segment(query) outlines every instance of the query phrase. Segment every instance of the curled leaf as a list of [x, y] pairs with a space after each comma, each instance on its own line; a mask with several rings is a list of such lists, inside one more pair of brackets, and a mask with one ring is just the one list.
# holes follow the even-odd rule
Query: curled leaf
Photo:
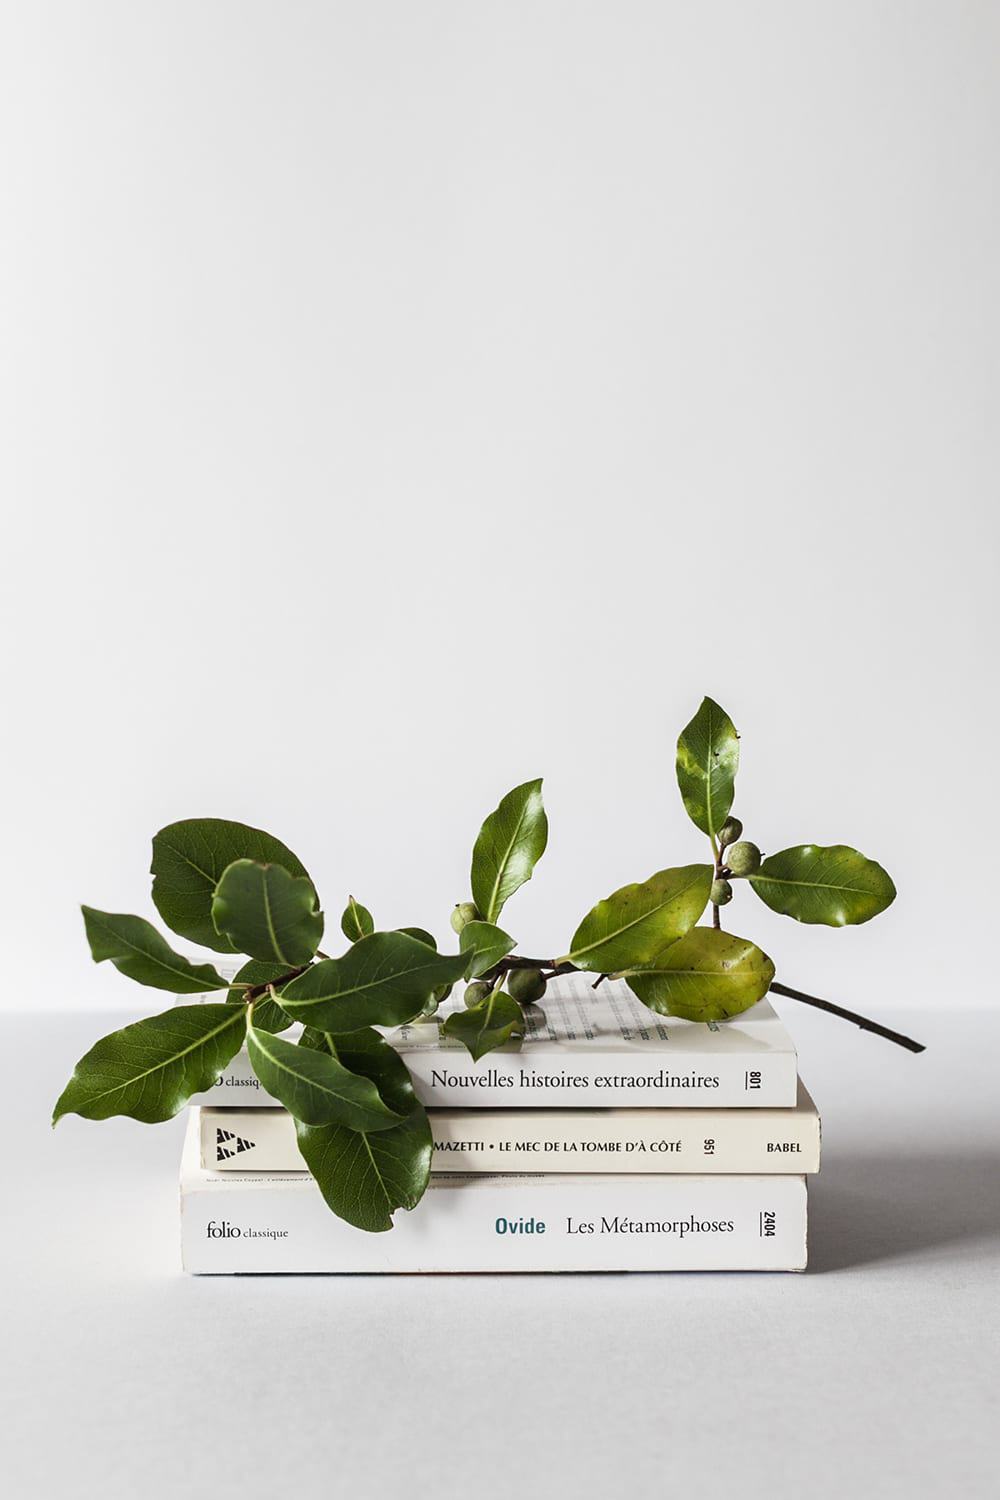
[[321, 941], [324, 925], [323, 914], [319, 911], [317, 895], [308, 877], [295, 877], [279, 865], [259, 863], [242, 858], [228, 866], [221, 876], [212, 902], [212, 915], [218, 931], [229, 939], [236, 950], [258, 959], [285, 965], [287, 971], [309, 962]]
[[214, 892], [225, 869], [239, 858], [280, 865], [292, 875], [307, 876], [306, 870], [296, 855], [276, 838], [262, 830], [229, 820], [207, 818], [178, 821], [161, 829], [154, 837], [151, 869], [153, 902], [170, 930], [202, 946], [221, 952], [237, 951], [226, 936], [218, 932], [211, 916]]
[[470, 1008], [456, 1011], [449, 1015], [442, 1029], [445, 1036], [461, 1041], [475, 1060], [479, 1060], [482, 1056], [523, 1036], [524, 1022], [522, 1009], [513, 998], [501, 990], [495, 989], [480, 1003]]

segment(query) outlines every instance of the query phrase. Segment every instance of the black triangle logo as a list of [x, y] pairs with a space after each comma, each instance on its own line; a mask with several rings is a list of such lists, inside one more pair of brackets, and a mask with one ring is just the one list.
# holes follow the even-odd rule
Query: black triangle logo
[[217, 1161], [227, 1160], [238, 1154], [254, 1148], [255, 1142], [236, 1136], [233, 1132], [217, 1127], [216, 1137], [217, 1151]]

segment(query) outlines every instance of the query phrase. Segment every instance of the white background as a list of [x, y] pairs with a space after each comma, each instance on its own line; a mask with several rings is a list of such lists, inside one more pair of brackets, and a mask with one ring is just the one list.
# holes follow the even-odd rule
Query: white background
[[974, 4], [362, 3], [4, 4], [0, 29], [0, 359], [4, 525], [3, 1006], [161, 1005], [163, 998], [89, 963], [77, 903], [148, 914], [148, 837], [178, 816], [227, 815], [272, 829], [302, 855], [335, 922], [352, 889], [385, 925], [421, 922], [445, 936], [479, 821], [509, 786], [543, 773], [552, 828], [549, 855], [505, 916], [527, 950], [561, 951], [586, 908], [620, 884], [704, 855], [673, 784], [673, 740], [706, 691], [727, 706], [744, 738], [736, 809], [765, 851], [802, 841], [855, 843], [896, 875], [900, 900], [877, 924], [847, 932], [798, 928], [742, 893], [728, 921], [771, 951], [782, 979], [876, 1011], [996, 999], [983, 926], [995, 877], [996, 631], [1000, 7]]

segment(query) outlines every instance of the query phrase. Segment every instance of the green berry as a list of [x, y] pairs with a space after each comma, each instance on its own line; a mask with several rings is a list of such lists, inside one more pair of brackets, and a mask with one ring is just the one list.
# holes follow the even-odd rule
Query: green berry
[[725, 820], [718, 834], [720, 845], [724, 848], [739, 840], [743, 831], [743, 824], [738, 818], [731, 816]]
[[520, 1004], [530, 1004], [541, 999], [546, 989], [546, 980], [538, 968], [515, 968], [508, 973], [506, 983], [507, 992]]
[[464, 1000], [466, 1008], [472, 1008], [486, 999], [492, 987], [487, 983], [480, 981], [475, 981], [466, 985]]
[[731, 901], [733, 894], [732, 887], [726, 879], [718, 879], [713, 882], [710, 895], [711, 902], [718, 907], [727, 904]]
[[756, 845], [748, 841], [742, 841], [733, 845], [726, 853], [725, 862], [732, 875], [739, 877], [751, 876], [757, 872], [761, 863], [761, 852]]
[[451, 915], [451, 927], [459, 935], [469, 923], [479, 919], [479, 914], [474, 902], [466, 901], [456, 905]]

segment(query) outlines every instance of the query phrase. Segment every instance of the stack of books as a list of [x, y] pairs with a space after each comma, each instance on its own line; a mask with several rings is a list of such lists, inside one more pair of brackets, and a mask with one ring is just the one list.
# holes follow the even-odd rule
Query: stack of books
[[799, 1081], [793, 1041], [766, 999], [731, 1022], [702, 1024], [655, 1016], [620, 982], [605, 981], [596, 992], [583, 974], [552, 981], [542, 1003], [528, 1011], [522, 1047], [500, 1049], [475, 1062], [461, 1046], [442, 1038], [437, 1019], [387, 1033], [409, 1066], [417, 1095], [428, 1109], [435, 1146], [430, 1187], [415, 1211], [397, 1211], [392, 1231], [370, 1235], [332, 1215], [297, 1152], [293, 1119], [265, 1093], [240, 1053], [191, 1111], [181, 1171], [183, 1261], [191, 1273], [803, 1270], [807, 1262], [807, 1175], [819, 1169], [820, 1124], [815, 1105]]

